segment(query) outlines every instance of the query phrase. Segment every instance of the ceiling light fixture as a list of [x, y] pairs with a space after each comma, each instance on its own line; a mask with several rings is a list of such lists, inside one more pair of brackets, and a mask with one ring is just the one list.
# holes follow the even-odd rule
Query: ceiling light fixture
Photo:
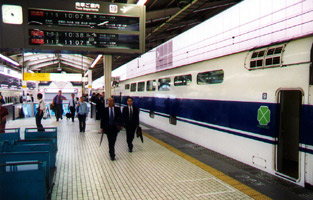
[[138, 0], [137, 5], [145, 5], [147, 1], [148, 0]]
[[90, 67], [91, 68], [93, 68], [98, 62], [102, 57], [103, 56], [99, 54], [95, 60], [93, 62]]
[[1, 58], [6, 61], [16, 66], [19, 66], [19, 64], [15, 61], [10, 58], [5, 56], [1, 54], [0, 53], [0, 58]]

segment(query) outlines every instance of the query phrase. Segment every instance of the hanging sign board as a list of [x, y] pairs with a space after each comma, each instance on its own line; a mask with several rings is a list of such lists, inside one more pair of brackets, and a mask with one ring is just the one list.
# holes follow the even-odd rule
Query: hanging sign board
[[[20, 23], [10, 23], [6, 20], [1, 20], [2, 32], [5, 32], [6, 26], [10, 30], [20, 31], [20, 27], [23, 27], [23, 35], [25, 35], [23, 48], [31, 51], [36, 50], [59, 52], [81, 52], [108, 53], [112, 54], [116, 53], [143, 53], [145, 44], [145, 6], [141, 6], [134, 4], [125, 4], [105, 2], [96, 0], [94, 1], [72, 1], [48, 0], [50, 1], [34, 0], [4, 0], [0, 7], [17, 6], [21, 9], [15, 11], [20, 13]], [[1, 48], [11, 48], [19, 45], [13, 41], [21, 40], [21, 38], [9, 38]], [[21, 37], [18, 33], [10, 36]], [[6, 37], [10, 34], [2, 34]]]
[[74, 73], [67, 74], [55, 73], [24, 73], [23, 76], [23, 80], [26, 81], [66, 81], [81, 81], [82, 79], [82, 74]]

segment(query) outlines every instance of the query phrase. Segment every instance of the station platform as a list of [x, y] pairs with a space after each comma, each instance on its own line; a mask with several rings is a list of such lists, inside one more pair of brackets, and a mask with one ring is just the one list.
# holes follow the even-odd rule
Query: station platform
[[[116, 160], [111, 162], [108, 151], [108, 142], [105, 136], [100, 147], [99, 121], [88, 118], [85, 133], [79, 132], [78, 118], [73, 122], [64, 118], [58, 122], [53, 117], [42, 121], [43, 127], [58, 127], [58, 137], [57, 168], [51, 198], [52, 200], [69, 199], [77, 200], [84, 199], [144, 199], [184, 199], [188, 200], [193, 199], [300, 199], [313, 199], [313, 191], [298, 186], [248, 166], [204, 148], [144, 124], [141, 124], [144, 134], [144, 143], [138, 137], [133, 140], [134, 147], [133, 152], [129, 154], [126, 139], [126, 131], [120, 131], [115, 147], [116, 155]], [[35, 127], [35, 118], [27, 118], [23, 119], [12, 120], [7, 123], [7, 128], [21, 127], [21, 134], [24, 128]]]

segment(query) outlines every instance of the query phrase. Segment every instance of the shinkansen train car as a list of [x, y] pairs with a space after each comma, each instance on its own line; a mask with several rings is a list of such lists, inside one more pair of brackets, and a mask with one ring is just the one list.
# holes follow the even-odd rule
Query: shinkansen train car
[[113, 91], [117, 103], [126, 104], [126, 96], [132, 96], [136, 105], [141, 108], [140, 120], [145, 123], [230, 157], [257, 168], [291, 181], [302, 186], [313, 186], [313, 88], [313, 71], [312, 67], [313, 53], [313, 35], [297, 38], [287, 41], [260, 47], [178, 67], [164, 71], [149, 74], [122, 81]]

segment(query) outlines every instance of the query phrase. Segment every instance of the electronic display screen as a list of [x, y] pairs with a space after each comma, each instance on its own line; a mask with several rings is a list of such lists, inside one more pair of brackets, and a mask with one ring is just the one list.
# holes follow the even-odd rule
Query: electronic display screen
[[96, 33], [92, 32], [87, 32], [65, 31], [44, 30], [34, 29], [30, 29], [29, 32], [30, 37], [29, 38], [29, 44], [32, 45], [57, 46], [83, 47], [106, 48], [112, 48], [135, 49], [140, 49], [139, 42], [139, 35], [121, 34]]
[[95, 29], [113, 30], [126, 31], [140, 31], [140, 17], [120, 16], [103, 14], [87, 13], [79, 12], [59, 11], [51, 10], [29, 9], [28, 12], [28, 25], [49, 25], [62, 26], [75, 27]]

